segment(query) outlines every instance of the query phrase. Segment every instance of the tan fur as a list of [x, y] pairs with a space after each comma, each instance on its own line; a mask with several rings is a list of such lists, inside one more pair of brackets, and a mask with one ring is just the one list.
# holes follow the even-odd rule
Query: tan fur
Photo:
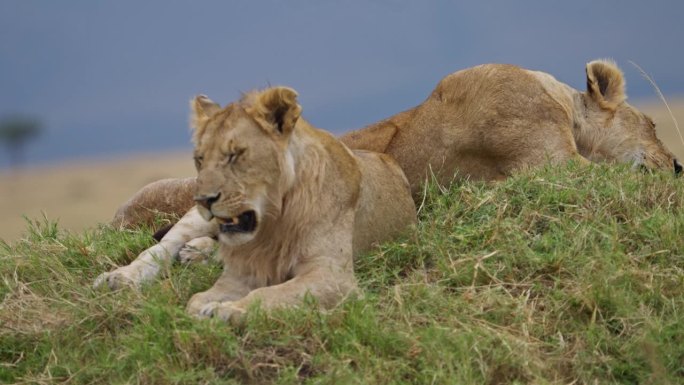
[[[420, 186], [430, 172], [434, 172], [440, 182], [446, 184], [459, 177], [486, 180], [502, 179], [523, 168], [538, 166], [548, 161], [561, 162], [573, 159], [601, 162], [624, 162], [655, 169], [674, 169], [674, 157], [656, 137], [653, 122], [626, 102], [623, 74], [613, 62], [603, 60], [589, 63], [586, 68], [588, 91], [583, 93], [559, 82], [550, 75], [509, 65], [488, 64], [460, 71], [444, 78], [425, 102], [414, 108], [363, 129], [343, 135], [340, 139], [351, 148], [382, 149], [395, 158], [406, 174], [415, 198], [420, 192]], [[395, 131], [395, 135], [388, 141], [386, 132]]]
[[174, 179], [173, 178], [156, 181], [147, 185], [140, 190], [118, 209], [111, 224], [117, 228], [129, 228], [142, 224], [153, 225], [157, 219], [165, 219], [175, 222], [194, 205], [193, 196], [195, 185], [195, 176], [186, 178]]
[[[222, 109], [202, 95], [192, 102], [196, 162], [198, 170], [195, 198], [199, 203], [161, 241], [156, 254], [157, 265], [168, 261], [189, 241], [184, 235], [189, 232], [193, 237], [218, 235], [220, 246], [219, 251], [224, 263], [224, 273], [210, 290], [195, 295], [188, 303], [188, 312], [200, 316], [216, 316], [226, 319], [238, 318], [252, 303], [259, 302], [266, 308], [298, 304], [307, 292], [315, 297], [323, 307], [334, 306], [355, 288], [352, 258], [377, 243], [395, 237], [416, 221], [415, 208], [406, 179], [396, 162], [386, 155], [362, 151], [354, 153], [328, 133], [313, 127], [300, 117], [301, 108], [296, 101], [296, 93], [289, 88], [278, 87], [247, 95], [239, 102]], [[107, 283], [111, 288], [152, 279], [160, 269], [151, 267], [151, 259], [146, 256], [143, 262], [136, 261], [113, 272], [105, 274], [96, 281], [97, 286]], [[255, 232], [235, 233], [217, 231], [230, 219], [252, 211], [256, 213], [257, 225]], [[193, 226], [201, 226], [202, 232], [194, 231]], [[198, 223], [202, 216], [206, 224]]]

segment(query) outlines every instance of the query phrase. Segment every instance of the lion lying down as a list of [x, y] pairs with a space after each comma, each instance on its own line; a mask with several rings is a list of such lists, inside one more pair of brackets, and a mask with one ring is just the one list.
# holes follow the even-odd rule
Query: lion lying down
[[98, 277], [94, 286], [138, 285], [157, 277], [163, 264], [171, 262], [187, 242], [198, 237], [217, 236], [225, 270], [213, 287], [192, 297], [187, 306], [188, 313], [204, 317], [215, 316], [224, 319], [238, 319], [252, 303], [258, 301], [265, 309], [296, 304], [308, 293], [317, 298], [321, 306], [328, 308], [336, 304], [355, 288], [352, 258], [375, 243], [394, 238], [416, 222], [415, 208], [406, 179], [398, 165], [387, 155], [361, 151], [352, 152], [331, 135], [313, 127], [300, 117], [301, 108], [297, 103], [295, 90], [278, 87], [246, 95], [242, 100], [222, 108], [202, 95], [192, 102], [196, 168], [198, 173], [194, 199], [198, 203], [164, 237], [160, 243], [146, 250], [132, 263]]
[[[360, 130], [348, 133], [339, 139], [350, 148], [369, 150], [389, 154], [397, 161], [408, 179], [414, 198], [419, 198], [422, 184], [429, 173], [433, 172], [440, 183], [446, 185], [456, 177], [486, 180], [500, 180], [521, 169], [538, 166], [549, 161], [563, 162], [574, 158], [582, 162], [619, 162], [652, 169], [665, 169], [680, 173], [683, 168], [656, 137], [653, 120], [626, 103], [625, 82], [620, 69], [611, 61], [599, 60], [586, 64], [587, 91], [580, 92], [558, 81], [550, 75], [509, 65], [487, 64], [459, 71], [444, 78], [426, 100], [418, 106]], [[147, 186], [119, 209], [112, 224], [127, 226], [151, 222], [158, 213], [181, 215], [194, 203], [187, 197], [194, 188], [194, 178], [161, 181]]]
[[518, 170], [542, 165], [548, 161], [558, 163], [574, 159], [583, 162], [617, 162], [650, 169], [670, 170], [680, 174], [683, 168], [657, 137], [653, 121], [626, 102], [625, 83], [621, 70], [611, 61], [599, 60], [586, 64], [587, 91], [580, 92], [558, 81], [549, 74], [524, 69], [510, 65], [490, 64], [459, 71], [444, 78], [421, 105], [363, 129], [345, 135], [339, 139], [351, 148], [382, 152], [393, 156], [405, 172], [415, 197], [419, 195], [421, 183], [429, 172], [434, 172], [439, 182], [447, 185], [455, 176], [481, 180], [502, 180]]

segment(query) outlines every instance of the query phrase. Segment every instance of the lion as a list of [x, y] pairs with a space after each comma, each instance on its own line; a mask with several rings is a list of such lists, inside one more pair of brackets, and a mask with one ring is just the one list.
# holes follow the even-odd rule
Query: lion
[[587, 90], [581, 93], [546, 73], [524, 69], [513, 65], [486, 64], [456, 72], [443, 79], [427, 99], [418, 106], [360, 130], [347, 133], [339, 139], [351, 148], [383, 152], [395, 158], [407, 176], [415, 198], [420, 194], [421, 184], [429, 173], [434, 173], [440, 184], [449, 184], [455, 177], [489, 181], [506, 179], [514, 172], [551, 162], [558, 163], [574, 159], [582, 163], [597, 162], [627, 163], [650, 169], [668, 169], [680, 174], [682, 166], [656, 136], [654, 121], [626, 102], [624, 75], [616, 64], [608, 60], [595, 60], [586, 65]]
[[[428, 98], [420, 105], [359, 130], [344, 134], [339, 139], [350, 148], [386, 153], [396, 160], [408, 179], [414, 199], [418, 201], [422, 194], [422, 185], [431, 173], [442, 186], [460, 178], [490, 181], [502, 180], [517, 171], [551, 162], [559, 163], [574, 159], [581, 163], [600, 162], [627, 163], [639, 168], [672, 170], [677, 174], [681, 174], [682, 166], [656, 136], [654, 121], [627, 103], [624, 76], [616, 64], [609, 60], [596, 60], [585, 65], [587, 90], [581, 93], [548, 74], [503, 64], [486, 64], [458, 71], [442, 79]], [[168, 186], [156, 192], [160, 195], [180, 195], [187, 186], [179, 181], [176, 186]], [[135, 196], [122, 213], [124, 217], [131, 217], [142, 208]], [[181, 205], [176, 209], [162, 212], [182, 213], [185, 206]], [[153, 208], [160, 207], [152, 201], [144, 203]]]
[[387, 155], [361, 150], [353, 152], [329, 133], [313, 127], [302, 118], [296, 91], [285, 87], [275, 87], [245, 95], [242, 99], [223, 108], [204, 96], [199, 96], [191, 103], [195, 165], [198, 173], [193, 198], [196, 204], [158, 243], [143, 252], [130, 264], [99, 276], [93, 285], [116, 288], [126, 285], [138, 286], [155, 278], [189, 240], [218, 236], [220, 255], [224, 264], [223, 273], [211, 289], [194, 295], [187, 304], [187, 312], [198, 317], [216, 317], [226, 320], [239, 320], [248, 308], [257, 302], [267, 309], [296, 305], [307, 295], [314, 296], [322, 308], [333, 307], [357, 288], [353, 272], [353, 258], [376, 244], [399, 236], [416, 223], [416, 210], [406, 178], [394, 160]]

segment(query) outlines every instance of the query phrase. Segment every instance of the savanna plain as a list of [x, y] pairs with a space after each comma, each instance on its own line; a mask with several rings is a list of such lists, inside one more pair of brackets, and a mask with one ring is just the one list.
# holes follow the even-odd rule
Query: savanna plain
[[[137, 158], [123, 163], [33, 170], [1, 176], [3, 220], [0, 248], [0, 383], [125, 383], [326, 384], [341, 383], [398, 384], [684, 384], [684, 182], [668, 173], [644, 173], [609, 164], [582, 168], [572, 163], [525, 172], [497, 184], [460, 181], [447, 189], [428, 183], [415, 232], [355, 260], [355, 269], [363, 294], [350, 299], [331, 311], [321, 313], [312, 299], [300, 308], [265, 313], [254, 307], [242, 326], [233, 327], [214, 320], [197, 320], [184, 314], [184, 305], [193, 293], [207, 289], [221, 272], [216, 264], [174, 265], [164, 277], [138, 290], [92, 290], [92, 282], [98, 274], [130, 261], [152, 242], [150, 229], [120, 230], [106, 226], [117, 206], [145, 182], [164, 177], [193, 175], [189, 154], [178, 154], [177, 168], [168, 158], [145, 158], [151, 169], [147, 175]], [[683, 160], [684, 148], [662, 107], [646, 107], [659, 124], [659, 136]], [[30, 218], [9, 224], [7, 217], [24, 213]], [[675, 114], [684, 122], [684, 103], [676, 103]]]

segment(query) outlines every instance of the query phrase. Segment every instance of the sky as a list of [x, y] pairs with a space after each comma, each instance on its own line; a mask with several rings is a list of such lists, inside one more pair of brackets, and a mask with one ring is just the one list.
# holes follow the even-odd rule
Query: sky
[[[27, 162], [32, 165], [95, 158], [108, 158], [137, 153], [191, 148], [188, 125], [189, 101], [196, 94], [206, 94], [221, 105], [237, 100], [242, 92], [274, 85], [286, 85], [298, 90], [304, 117], [313, 125], [338, 133], [365, 126], [421, 103], [441, 78], [452, 72], [478, 64], [494, 62], [514, 64], [551, 73], [558, 79], [582, 91], [585, 87], [584, 63], [599, 58], [614, 58], [626, 74], [628, 93], [633, 100], [655, 98], [654, 91], [629, 61], [637, 62], [655, 79], [666, 96], [684, 96], [684, 78], [680, 73], [684, 63], [684, 0], [667, 0], [479, 1], [319, 0], [185, 1], [3, 0], [0, 4], [0, 117], [21, 114], [38, 118], [43, 123], [43, 133], [27, 146]], [[8, 150], [0, 144], [0, 168], [8, 166]]]

